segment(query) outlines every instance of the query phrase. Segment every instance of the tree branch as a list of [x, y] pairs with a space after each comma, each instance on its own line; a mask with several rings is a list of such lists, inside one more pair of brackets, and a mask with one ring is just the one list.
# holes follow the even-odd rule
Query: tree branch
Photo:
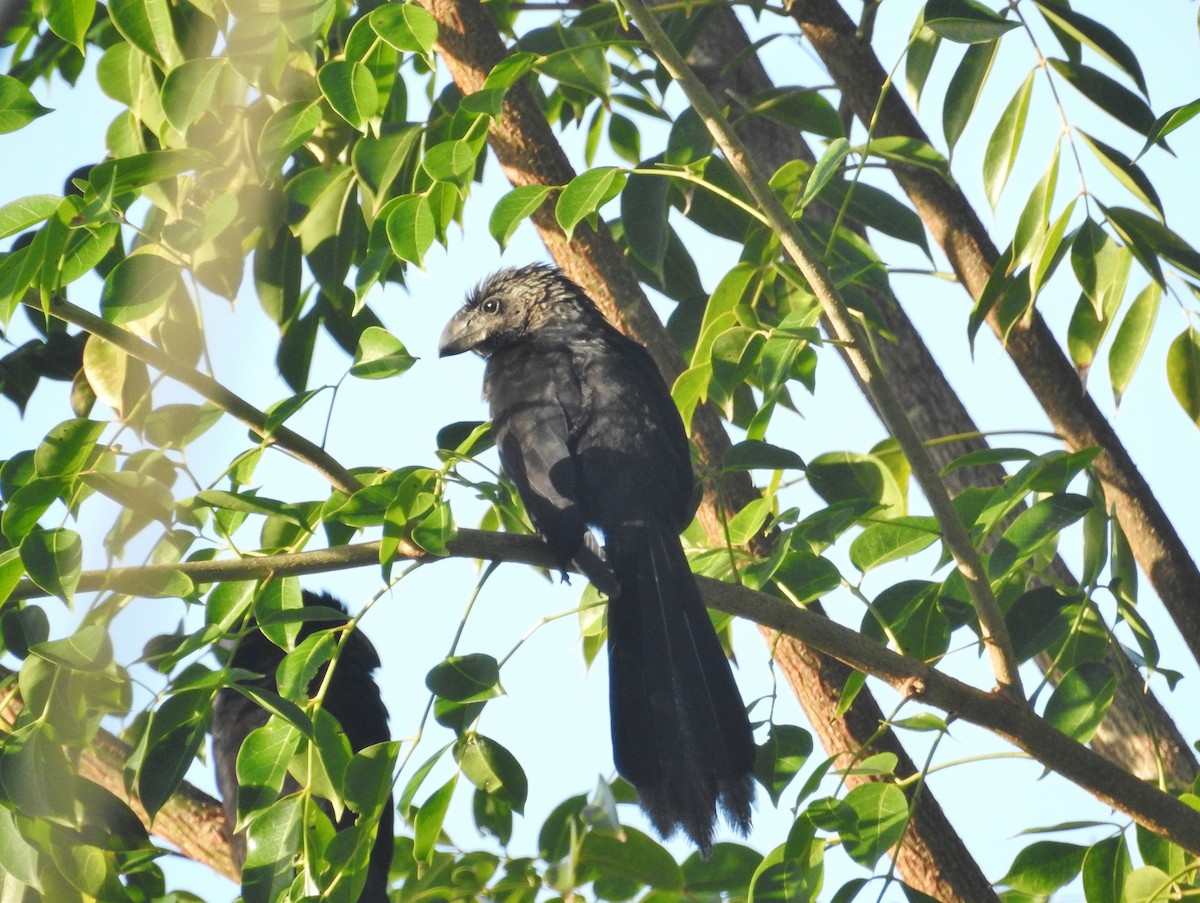
[[[1003, 339], [1004, 347], [1069, 449], [1076, 451], [1094, 447], [1102, 450], [1093, 465], [1103, 484], [1108, 504], [1113, 507], [1139, 564], [1173, 618], [1194, 657], [1200, 659], [1200, 570], [1112, 427], [1090, 396], [1044, 320], [1035, 309], [1031, 317], [1012, 326], [1005, 339], [996, 316], [989, 315], [988, 322]], [[869, 44], [857, 38], [855, 24], [835, 0], [795, 0], [789, 10], [862, 122], [872, 127], [875, 138], [902, 135], [928, 143], [929, 139], [898, 91], [888, 83], [886, 72]], [[1000, 255], [962, 191], [938, 174], [915, 167], [889, 164], [934, 238], [944, 250], [964, 288], [978, 302]]]
[[[184, 781], [181, 785], [151, 820], [136, 796], [127, 791], [124, 777], [125, 765], [133, 750], [111, 733], [101, 728], [79, 755], [78, 766], [80, 776], [104, 788], [129, 806], [148, 831], [176, 846], [183, 855], [236, 882], [240, 880], [239, 870], [234, 863], [225, 829], [225, 814], [220, 802]], [[18, 694], [8, 694], [0, 711], [0, 720], [11, 727], [15, 726], [24, 703]], [[12, 684], [17, 674], [0, 665], [0, 685]]]
[[[90, 334], [109, 342], [128, 354], [192, 389], [247, 426], [267, 444], [276, 446], [317, 471], [333, 486], [350, 495], [362, 487], [361, 482], [322, 448], [284, 426], [268, 429], [266, 415], [210, 377], [180, 363], [177, 359], [161, 349], [85, 310], [62, 299], [53, 299], [48, 314], [58, 319], [80, 327]], [[42, 312], [39, 301], [22, 301], [34, 310]]]
[[[1200, 856], [1200, 814], [1165, 792], [1157, 790], [1048, 724], [1021, 702], [976, 689], [919, 661], [902, 656], [819, 614], [786, 603], [765, 593], [697, 576], [706, 605], [795, 638], [860, 671], [879, 678], [906, 697], [928, 704], [992, 731], [1030, 754], [1033, 758], [1161, 836]], [[559, 566], [550, 549], [536, 537], [463, 529], [448, 545], [449, 557], [487, 558], [544, 567]], [[316, 552], [219, 562], [186, 562], [169, 568], [199, 580], [212, 576], [212, 567], [223, 567], [221, 579], [253, 579], [271, 574], [278, 576], [313, 572]], [[343, 568], [378, 563], [378, 543], [365, 543], [328, 551], [331, 563]], [[402, 544], [399, 557], [432, 562], [434, 556], [409, 544]], [[126, 579], [135, 571], [162, 573], [162, 567], [124, 568], [117, 579]], [[93, 571], [84, 575], [90, 580], [104, 581], [105, 572]], [[42, 594], [23, 583], [27, 596]]]

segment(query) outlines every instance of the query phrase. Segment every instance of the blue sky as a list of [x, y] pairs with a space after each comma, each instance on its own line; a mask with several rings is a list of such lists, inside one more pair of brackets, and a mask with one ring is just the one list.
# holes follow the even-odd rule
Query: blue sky
[[[372, 298], [373, 307], [420, 361], [408, 374], [382, 383], [346, 379], [333, 409], [328, 449], [347, 465], [432, 463], [436, 430], [446, 422], [487, 416], [478, 394], [483, 364], [473, 357], [437, 360], [436, 337], [467, 289], [495, 267], [547, 258], [530, 225], [522, 227], [503, 256], [485, 230], [486, 218], [508, 187], [493, 164], [467, 205], [466, 228], [429, 255], [424, 272], [413, 272], [407, 290], [392, 287]], [[539, 629], [505, 668], [502, 679], [508, 695], [488, 704], [480, 729], [512, 749], [531, 775], [529, 818], [518, 824], [511, 851], [530, 852], [543, 817], [566, 796], [592, 790], [598, 774], [611, 774], [604, 657], [587, 672], [579, 653], [577, 620], [568, 616]], [[1102, 365], [1089, 376], [1092, 389], [1190, 548], [1200, 549], [1200, 488], [1192, 473], [1200, 436], [1169, 395], [1163, 363], [1167, 346], [1187, 321], [1168, 296], [1150, 347], [1119, 411], [1114, 411]], [[932, 788], [993, 881], [1029, 839], [1013, 837], [1023, 827], [1110, 815], [1106, 808], [1030, 763], [1006, 759], [946, 769], [933, 777]], [[376, 605], [362, 624], [383, 656], [382, 682], [396, 738], [412, 737], [425, 704], [424, 674], [445, 655], [478, 574], [467, 561], [421, 567]], [[895, 276], [893, 287], [977, 421], [986, 430], [1045, 431], [1046, 421], [993, 337], [982, 334], [972, 355], [965, 340], [968, 303], [958, 288], [925, 276]], [[85, 79], [77, 91], [60, 84], [37, 86], [38, 97], [55, 111], [19, 132], [0, 137], [0, 158], [8, 177], [0, 187], [0, 203], [28, 194], [59, 191], [67, 173], [104, 155], [104, 132], [118, 108]], [[989, 214], [977, 173], [991, 124], [1036, 59], [1027, 43], [1015, 35], [1006, 42], [977, 114], [955, 152], [954, 173], [998, 238], [1006, 233], [1046, 164], [1061, 124], [1040, 84], [1016, 169], [995, 215]], [[1144, 65], [1157, 112], [1200, 97], [1195, 3], [1167, 0], [1153, 4], [1154, 15], [1129, 16], [1129, 4], [1094, 0], [1079, 8], [1118, 29]], [[835, 355], [823, 350], [816, 396], [798, 396], [802, 416], [781, 416], [768, 438], [809, 458], [826, 451], [864, 451], [885, 435]], [[235, 306], [210, 298], [203, 303], [216, 376], [261, 409], [290, 394], [273, 367], [274, 329], [245, 287]], [[552, 584], [525, 568], [503, 567], [487, 586], [467, 626], [458, 650], [504, 656], [539, 619], [577, 606], [582, 584]], [[1200, 244], [1194, 172], [1200, 149], [1200, 125], [1172, 136], [1176, 158], [1155, 150], [1143, 163], [1167, 204], [1168, 224]], [[1198, 674], [1145, 586], [1142, 607], [1164, 644], [1164, 664], [1185, 672], [1186, 680], [1173, 695], [1156, 679], [1154, 688], [1193, 739], [1200, 733], [1194, 702]], [[40, 386], [23, 421], [8, 402], [0, 402], [1, 457], [32, 445], [68, 413], [61, 385]], [[135, 658], [146, 638], [190, 617], [180, 602], [137, 600], [118, 620], [118, 654], [125, 662]], [[260, 468], [261, 493], [289, 499], [321, 498], [328, 491], [320, 479], [282, 455], [270, 455]], [[748, 701], [771, 693], [773, 676], [767, 651], [752, 624], [735, 626], [739, 683]], [[779, 84], [826, 84], [808, 47], [785, 38], [768, 45], [763, 52]], [[246, 445], [244, 429], [226, 424], [188, 452], [196, 471], [213, 474]], [[898, 59], [919, 3], [895, 0], [881, 6], [877, 27], [885, 66]], [[1141, 140], [1109, 123], [1085, 100], [1064, 87], [1067, 118], [1133, 155]], [[382, 587], [374, 569], [311, 578], [305, 585], [331, 590], [357, 610]], [[958, 723], [938, 751], [938, 762], [1009, 750], [1006, 744]], [[736, 247], [693, 233], [686, 235], [709, 289], [736, 258]], [[234, 899], [234, 886], [199, 867], [183, 863], [171, 866], [172, 881], [213, 901]], [[938, 96], [960, 51], [944, 45], [920, 112], [940, 145]], [[751, 844], [765, 852], [783, 839], [789, 819], [761, 795]], [[1041, 310], [1061, 338], [1078, 290], [1059, 276], [1041, 301]], [[350, 362], [325, 337], [319, 339], [311, 384], [338, 383]], [[905, 577], [927, 577], [932, 561], [920, 558], [884, 569], [865, 584], [869, 595]], [[991, 679], [972, 649], [963, 648], [947, 664], [955, 674], [986, 688]], [[313, 439], [324, 433], [328, 392], [309, 405], [291, 425]], [[449, 827], [460, 845], [475, 846], [467, 795], [459, 794]], [[863, 609], [844, 591], [825, 600], [834, 618], [857, 626]], [[884, 259], [897, 266], [921, 266], [909, 249], [881, 240]], [[98, 537], [111, 521], [111, 511], [93, 510], [75, 530]], [[434, 724], [413, 758], [414, 766], [450, 738]], [[482, 508], [462, 494], [454, 498], [459, 524], [473, 526]], [[786, 687], [780, 687], [777, 719], [805, 723]], [[1106, 198], [1120, 191], [1089, 163], [1088, 186]], [[1078, 179], [1064, 156], [1059, 203], [1077, 189]], [[72, 301], [94, 307], [97, 284], [73, 288]], [[1053, 443], [1015, 435], [995, 443], [1051, 448]], [[827, 880], [827, 896], [854, 872], [839, 869]], [[159, 401], [190, 399], [177, 387], [163, 386]], [[915, 760], [921, 760], [924, 737], [905, 735]], [[191, 775], [203, 787], [213, 785], [204, 767]], [[795, 502], [812, 510], [813, 497], [798, 489]], [[62, 625], [69, 616], [52, 602], [46, 606]], [[896, 703], [886, 690], [879, 695], [885, 713]], [[12, 332], [16, 345], [27, 338], [20, 323]], [[439, 784], [436, 772], [417, 799]], [[790, 29], [768, 18], [761, 27]], [[1146, 280], [1135, 271], [1132, 291]]]

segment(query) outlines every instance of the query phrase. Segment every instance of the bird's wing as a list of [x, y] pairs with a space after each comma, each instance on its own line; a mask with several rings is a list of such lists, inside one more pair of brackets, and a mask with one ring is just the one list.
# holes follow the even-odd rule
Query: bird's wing
[[515, 485], [536, 528], [565, 563], [581, 548], [587, 528], [580, 508], [576, 464], [572, 451], [572, 388], [577, 384], [567, 354], [540, 354], [535, 357], [524, 355], [494, 355], [490, 360], [485, 384], [493, 418], [493, 430], [504, 470]]

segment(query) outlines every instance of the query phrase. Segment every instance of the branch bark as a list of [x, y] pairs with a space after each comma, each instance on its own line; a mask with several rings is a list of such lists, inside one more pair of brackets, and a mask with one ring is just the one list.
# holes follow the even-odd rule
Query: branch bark
[[[1200, 657], [1200, 571], [1146, 482], [1105, 417], [1083, 387], [1077, 373], [1037, 310], [1029, 321], [1016, 324], [1009, 332], [1004, 347], [1070, 450], [1097, 447], [1102, 451], [1093, 464], [1103, 483], [1107, 502], [1115, 511], [1137, 561], [1174, 620], [1194, 657]], [[887, 79], [886, 71], [868, 43], [858, 39], [855, 24], [835, 0], [795, 0], [789, 11], [820, 57], [862, 123], [873, 126], [874, 137], [905, 136], [929, 142], [915, 115]], [[934, 173], [896, 164], [894, 173], [972, 298], [978, 301], [1000, 255], [982, 223], [960, 189]], [[992, 315], [988, 322], [999, 335], [999, 324]]]
[[[899, 302], [882, 297], [877, 309], [894, 341], [878, 341], [875, 347], [888, 378], [953, 496], [972, 486], [997, 487], [1005, 480], [1005, 470], [999, 463], [945, 471], [951, 462], [967, 453], [984, 450], [989, 446]], [[1197, 761], [1186, 738], [1155, 696], [1141, 681], [1121, 680], [1110, 712], [1091, 742], [1092, 747], [1139, 777], [1178, 788], [1189, 787], [1198, 775]], [[715, 5], [699, 12], [708, 19], [688, 54], [687, 61], [711, 93], [736, 107], [739, 98], [753, 97], [774, 88], [735, 12], [728, 5]], [[802, 159], [812, 163], [817, 158], [799, 133], [763, 117], [744, 117], [736, 129], [762, 170], [773, 173], [790, 160]], [[1104, 660], [1116, 675], [1136, 674], [1136, 669], [1120, 649], [1111, 644]], [[1057, 555], [1048, 570], [1058, 585], [1077, 587], [1077, 581], [1063, 560]], [[1037, 662], [1055, 683], [1061, 679], [1049, 656], [1041, 655]], [[806, 214], [833, 220], [838, 212], [814, 204]], [[802, 650], [777, 646], [777, 658], [804, 655]], [[949, 436], [963, 437], [953, 442], [937, 441]]]
[[[183, 855], [210, 868], [235, 882], [240, 880], [239, 871], [233, 860], [224, 827], [225, 817], [221, 802], [187, 783], [182, 784], [152, 820], [135, 796], [127, 791], [124, 776], [125, 764], [132, 752], [130, 746], [102, 728], [78, 757], [78, 767], [80, 776], [104, 788], [129, 806], [148, 831], [176, 846]], [[23, 700], [15, 692], [4, 696], [5, 704], [0, 710], [0, 720], [9, 728], [14, 727], [23, 708]], [[0, 665], [0, 686], [15, 682], [16, 674]]]
[[[707, 606], [752, 621], [769, 630], [786, 634], [858, 671], [877, 677], [902, 694], [990, 730], [1031, 755], [1036, 760], [1155, 833], [1200, 856], [1200, 813], [1139, 779], [1054, 728], [1022, 703], [1015, 703], [998, 694], [981, 691], [943, 673], [925, 663], [902, 656], [817, 613], [791, 605], [765, 593], [703, 577], [697, 578]], [[448, 545], [449, 557], [487, 558], [544, 567], [557, 567], [556, 558], [546, 545], [534, 537], [462, 529]], [[278, 576], [311, 572], [316, 552], [221, 562], [226, 579], [253, 579], [270, 573]], [[341, 567], [378, 565], [378, 542], [345, 547], [339, 552]], [[184, 562], [172, 569], [200, 579], [211, 562]], [[398, 555], [419, 560], [437, 560], [425, 552], [405, 543]], [[86, 572], [89, 579], [104, 572]], [[121, 570], [162, 570], [148, 567]]]

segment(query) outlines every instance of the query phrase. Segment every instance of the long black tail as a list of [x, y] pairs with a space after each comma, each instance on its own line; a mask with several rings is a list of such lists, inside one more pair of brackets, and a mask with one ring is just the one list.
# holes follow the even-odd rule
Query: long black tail
[[755, 749], [750, 724], [729, 664], [710, 621], [677, 535], [668, 529], [640, 524], [620, 527], [606, 536], [606, 549], [621, 591], [609, 604], [610, 701], [615, 767], [638, 790], [643, 807], [657, 829], [666, 837], [681, 827], [706, 857], [710, 850], [718, 805], [732, 825], [744, 834], [750, 827]]

